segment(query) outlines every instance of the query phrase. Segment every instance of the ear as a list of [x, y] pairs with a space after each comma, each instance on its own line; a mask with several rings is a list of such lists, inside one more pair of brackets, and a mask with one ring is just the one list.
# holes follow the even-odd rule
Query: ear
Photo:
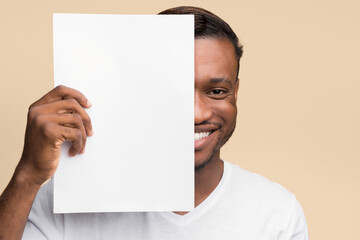
[[239, 86], [239, 77], [236, 82], [235, 89], [235, 101], [237, 101], [237, 98]]

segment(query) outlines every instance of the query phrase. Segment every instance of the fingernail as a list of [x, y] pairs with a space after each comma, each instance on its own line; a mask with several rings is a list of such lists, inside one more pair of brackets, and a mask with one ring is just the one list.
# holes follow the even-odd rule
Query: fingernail
[[91, 107], [92, 105], [92, 104], [88, 99], [87, 102], [88, 107]]
[[95, 132], [91, 129], [89, 132], [89, 136], [92, 136], [94, 133]]

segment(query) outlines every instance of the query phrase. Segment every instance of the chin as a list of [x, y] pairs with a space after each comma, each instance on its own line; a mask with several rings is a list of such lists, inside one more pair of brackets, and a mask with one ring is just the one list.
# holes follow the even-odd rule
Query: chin
[[206, 166], [213, 160], [213, 157], [215, 153], [213, 152], [198, 151], [199, 152], [195, 152], [195, 171], [197, 171], [204, 168]]
[[206, 166], [217, 158], [219, 158], [219, 155], [220, 149], [223, 144], [221, 144], [221, 139], [223, 139], [222, 135], [222, 131], [216, 131], [209, 136], [213, 135], [212, 136], [212, 138], [208, 144], [208, 145], [203, 148], [196, 151], [195, 151], [194, 155], [195, 159], [195, 171], [197, 171], [205, 168]]

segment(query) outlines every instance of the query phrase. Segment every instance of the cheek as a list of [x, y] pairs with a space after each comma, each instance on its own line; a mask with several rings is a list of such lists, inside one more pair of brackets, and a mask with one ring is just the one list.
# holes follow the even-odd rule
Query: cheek
[[223, 126], [223, 128], [232, 128], [232, 126], [236, 120], [237, 110], [236, 104], [235, 104], [231, 101], [227, 101], [223, 100], [225, 101], [217, 101], [217, 103], [212, 105], [212, 110], [215, 118], [220, 121]]

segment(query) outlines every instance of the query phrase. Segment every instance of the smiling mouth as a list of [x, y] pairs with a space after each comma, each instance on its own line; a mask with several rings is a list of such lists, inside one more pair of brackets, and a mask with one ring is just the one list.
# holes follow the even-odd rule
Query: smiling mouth
[[211, 131], [207, 131], [196, 133], [194, 135], [194, 141], [198, 141], [204, 138], [206, 138], [214, 132], [215, 130]]

